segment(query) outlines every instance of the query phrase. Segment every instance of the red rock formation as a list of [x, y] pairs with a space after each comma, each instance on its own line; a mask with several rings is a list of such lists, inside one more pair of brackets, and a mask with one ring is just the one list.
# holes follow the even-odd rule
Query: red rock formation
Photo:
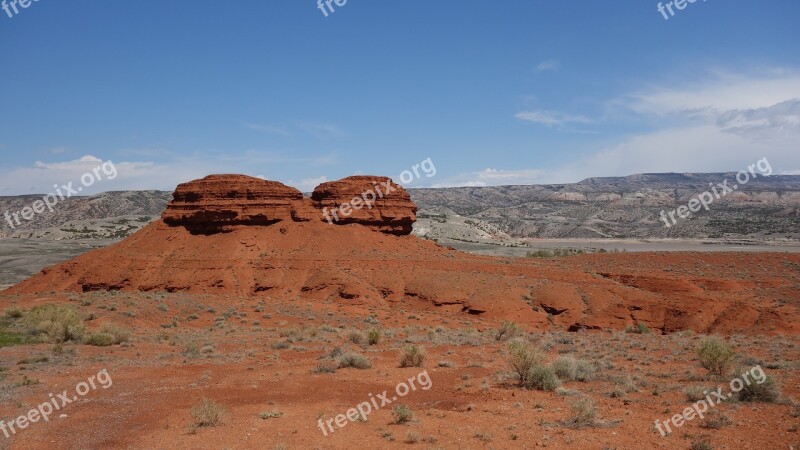
[[412, 202], [408, 193], [402, 187], [386, 177], [362, 176], [352, 176], [339, 180], [321, 184], [313, 192], [312, 197], [317, 207], [322, 209], [322, 220], [341, 225], [355, 223], [367, 226], [374, 230], [396, 235], [406, 235], [412, 233], [412, 226], [416, 219], [416, 205]]
[[240, 225], [268, 225], [287, 220], [310, 220], [312, 205], [297, 189], [276, 182], [243, 175], [210, 175], [204, 178], [179, 185], [173, 195], [173, 199], [168, 205], [162, 216], [164, 222], [172, 226], [183, 226], [193, 231], [211, 233], [221, 231], [229, 231], [231, 226]]
[[322, 184], [315, 189], [312, 199], [305, 198], [300, 191], [277, 182], [241, 175], [210, 175], [204, 178], [179, 185], [162, 217], [163, 221], [170, 226], [182, 226], [195, 233], [209, 234], [229, 231], [236, 226], [260, 225], [265, 226], [284, 221], [296, 222], [314, 220], [328, 221], [338, 224], [356, 223], [384, 233], [400, 235], [410, 234], [415, 220], [416, 206], [403, 188], [385, 177], [355, 176]]

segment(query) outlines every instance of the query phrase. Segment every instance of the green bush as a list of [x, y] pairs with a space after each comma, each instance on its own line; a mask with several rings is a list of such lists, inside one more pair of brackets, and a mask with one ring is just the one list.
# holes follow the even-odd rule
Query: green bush
[[367, 341], [369, 345], [376, 345], [380, 342], [381, 334], [380, 330], [374, 329], [370, 329], [367, 333]]
[[404, 347], [401, 354], [400, 367], [404, 368], [407, 367], [421, 367], [424, 361], [426, 354], [425, 349], [412, 344]]
[[721, 338], [713, 336], [702, 340], [696, 351], [700, 362], [700, 365], [711, 373], [719, 377], [724, 377], [731, 363], [735, 353]]
[[542, 365], [544, 361], [544, 357], [543, 353], [532, 345], [522, 342], [512, 342], [509, 346], [509, 362], [518, 376], [520, 385], [525, 386], [527, 382], [528, 373], [532, 367]]
[[70, 306], [66, 306], [47, 304], [34, 307], [24, 317], [22, 321], [26, 328], [27, 333], [33, 336], [40, 341], [56, 343], [70, 341], [79, 341], [82, 339], [85, 329], [82, 319], [78, 311]]
[[542, 365], [535, 365], [528, 370], [523, 387], [527, 389], [532, 389], [546, 391], [553, 391], [561, 384], [556, 374], [552, 368]]

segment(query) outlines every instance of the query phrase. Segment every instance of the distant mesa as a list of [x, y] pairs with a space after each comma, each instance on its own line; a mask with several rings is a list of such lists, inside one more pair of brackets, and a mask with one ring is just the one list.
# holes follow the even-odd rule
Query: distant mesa
[[311, 198], [304, 197], [300, 191], [281, 183], [243, 175], [210, 175], [204, 178], [179, 185], [162, 216], [164, 223], [171, 226], [182, 226], [195, 234], [211, 234], [230, 231], [237, 226], [269, 226], [283, 221], [296, 222], [321, 221], [339, 225], [360, 224], [373, 230], [396, 235], [409, 235], [416, 218], [416, 207], [405, 190], [387, 177], [355, 176], [336, 181], [324, 183], [316, 188]]

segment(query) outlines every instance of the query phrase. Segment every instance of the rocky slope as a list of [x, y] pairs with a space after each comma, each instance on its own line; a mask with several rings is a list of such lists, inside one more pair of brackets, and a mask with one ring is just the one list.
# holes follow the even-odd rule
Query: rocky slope
[[[64, 239], [113, 238], [124, 237], [137, 230], [159, 216], [164, 210], [171, 197], [171, 193], [159, 191], [119, 191], [104, 193], [90, 197], [72, 197], [58, 203], [51, 212], [47, 210], [37, 215], [30, 221], [21, 221], [21, 225], [9, 224], [4, 218], [0, 218], [0, 238], [15, 237], [59, 240]], [[29, 196], [0, 197], [0, 214], [18, 212], [38, 200], [42, 200], [42, 195], [27, 195]]]

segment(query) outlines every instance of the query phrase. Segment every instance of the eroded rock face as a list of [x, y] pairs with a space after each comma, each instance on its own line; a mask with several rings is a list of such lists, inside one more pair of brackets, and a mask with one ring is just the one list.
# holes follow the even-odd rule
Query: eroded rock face
[[209, 234], [230, 231], [234, 226], [270, 225], [284, 221], [294, 222], [321, 221], [337, 225], [356, 223], [366, 226], [373, 230], [396, 235], [410, 235], [416, 216], [416, 206], [403, 188], [386, 177], [356, 176], [322, 184], [315, 189], [312, 198], [307, 198], [298, 190], [278, 182], [242, 175], [210, 175], [204, 178], [179, 185], [162, 216], [163, 221], [169, 226], [183, 226], [194, 233]]
[[168, 205], [162, 216], [164, 222], [172, 226], [184, 226], [188, 229], [199, 232], [213, 232], [224, 231], [226, 227], [238, 225], [268, 225], [287, 220], [310, 220], [311, 202], [304, 198], [300, 191], [281, 183], [243, 175], [210, 175], [204, 178], [179, 185], [173, 195], [173, 199]]
[[317, 208], [321, 209], [321, 217], [323, 221], [339, 225], [356, 223], [387, 234], [406, 235], [412, 233], [412, 226], [416, 219], [417, 208], [404, 188], [386, 177], [364, 176], [351, 176], [340, 180], [323, 183], [313, 191], [312, 198]]

